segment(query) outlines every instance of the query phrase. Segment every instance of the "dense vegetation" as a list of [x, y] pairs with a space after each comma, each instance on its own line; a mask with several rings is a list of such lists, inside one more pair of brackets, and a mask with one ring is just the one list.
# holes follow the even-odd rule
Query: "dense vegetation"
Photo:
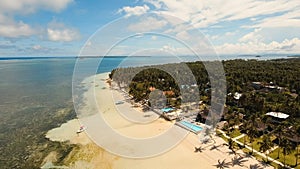
[[[291, 91], [297, 94], [300, 94], [300, 59], [282, 59], [280, 60], [259, 61], [255, 60], [231, 60], [222, 62], [224, 67], [226, 77], [227, 89], [227, 93], [231, 93], [240, 92], [245, 94], [242, 100], [246, 100], [247, 97], [250, 97], [250, 92], [254, 90], [250, 82], [259, 82], [266, 83], [273, 82], [274, 85], [287, 89], [285, 93], [272, 92], [270, 93], [261, 93], [266, 100], [266, 102], [271, 104], [266, 106], [270, 109], [278, 109], [280, 110], [285, 109], [277, 103], [283, 103], [289, 101]], [[183, 90], [182, 84], [178, 84], [178, 81], [190, 86], [194, 83], [192, 78], [195, 78], [200, 94], [201, 100], [209, 103], [210, 97], [210, 88], [211, 80], [215, 79], [220, 80], [218, 76], [209, 78], [208, 74], [204, 66], [208, 64], [213, 64], [213, 62], [209, 62], [204, 64], [201, 62], [186, 63], [190, 69], [194, 76], [185, 76], [181, 71], [185, 71], [189, 73], [181, 64], [170, 64], [139, 68], [121, 68], [113, 70], [110, 75], [113, 80], [117, 82], [120, 87], [124, 87], [128, 89], [130, 94], [133, 95], [136, 101], [140, 101], [149, 97], [150, 92], [149, 88], [152, 87], [164, 91], [173, 91], [175, 95], [167, 95], [169, 101], [173, 98], [178, 98], [175, 103], [169, 102], [173, 106], [180, 104], [180, 90]], [[170, 75], [165, 71], [170, 72], [176, 72], [177, 74]], [[227, 100], [228, 105], [233, 100], [229, 97]], [[276, 102], [277, 105], [272, 105], [271, 102]]]

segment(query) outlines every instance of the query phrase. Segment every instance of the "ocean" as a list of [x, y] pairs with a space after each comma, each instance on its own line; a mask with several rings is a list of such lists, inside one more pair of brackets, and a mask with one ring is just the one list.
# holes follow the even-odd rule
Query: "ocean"
[[[2, 58], [0, 60], [0, 106], [0, 120], [4, 112], [5, 113], [11, 113], [25, 107], [36, 106], [50, 106], [60, 105], [71, 100], [72, 94], [72, 76], [77, 59], [64, 57], [62, 58], [55, 57], [39, 58], [31, 57], [25, 58], [21, 57], [15, 58]], [[181, 60], [168, 57], [108, 57], [102, 59], [98, 69], [96, 73], [108, 72], [120, 65], [125, 66], [137, 66], [169, 63], [180, 62]], [[238, 58], [243, 59], [268, 59], [287, 58], [284, 56], [260, 57], [248, 56], [234, 57], [230, 56], [222, 59], [234, 59]], [[88, 62], [92, 63], [98, 60], [94, 58], [84, 58]], [[198, 60], [195, 58], [189, 58], [188, 61]], [[82, 62], [79, 58], [78, 62]]]
[[[46, 132], [49, 128], [57, 127], [63, 121], [59, 121], [61, 116], [57, 116], [57, 111], [67, 108], [73, 110], [72, 97], [72, 78], [75, 64], [82, 59], [64, 57], [62, 58], [57, 57], [39, 58], [34, 57], [26, 58], [20, 57], [14, 58], [10, 57], [6, 58], [2, 57], [0, 60], [0, 153], [0, 166], [12, 166], [17, 163], [21, 163], [25, 152], [30, 155], [30, 151], [34, 151], [34, 149], [30, 149], [31, 144], [38, 142], [43, 142], [43, 138], [36, 138], [36, 136], [42, 137], [41, 135]], [[137, 66], [179, 62], [182, 60], [168, 57], [104, 57], [96, 73], [108, 72], [120, 65], [131, 66]], [[286, 58], [285, 56], [263, 57], [256, 58], [255, 56], [241, 56], [240, 59], [271, 59]], [[94, 63], [98, 60], [94, 58], [83, 58], [88, 63]], [[12, 156], [8, 155], [11, 152], [19, 152]], [[238, 57], [228, 57], [223, 59], [235, 59]], [[189, 58], [188, 61], [198, 60], [196, 58]], [[77, 115], [73, 114], [72, 116], [63, 118], [73, 118]]]

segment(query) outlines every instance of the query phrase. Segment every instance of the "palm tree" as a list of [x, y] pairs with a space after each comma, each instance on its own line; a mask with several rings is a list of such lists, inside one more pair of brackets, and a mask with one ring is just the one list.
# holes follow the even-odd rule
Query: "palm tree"
[[268, 150], [272, 147], [273, 147], [273, 143], [268, 135], [265, 134], [265, 136], [264, 134], [262, 140], [257, 143], [261, 146], [260, 147], [259, 150], [265, 153], [266, 157], [266, 161], [268, 162], [268, 156], [266, 152]]
[[257, 121], [260, 120], [258, 113], [255, 113], [251, 115], [246, 123], [246, 132], [249, 138], [249, 140], [251, 144], [251, 148], [252, 148], [251, 154], [253, 154], [253, 143], [254, 139], [257, 135], [258, 131], [257, 130]]
[[[277, 127], [273, 132], [275, 133], [278, 140], [278, 146], [280, 146], [281, 145], [282, 135], [281, 125], [277, 126]], [[280, 154], [280, 150], [278, 147], [277, 159], [279, 159]]]
[[248, 123], [248, 120], [243, 119], [243, 123], [239, 128], [242, 133], [244, 133], [243, 142], [244, 147], [246, 144], [246, 135], [248, 132], [248, 125], [247, 127]]
[[[284, 137], [282, 133], [284, 133], [286, 131], [286, 127], [289, 125], [285, 122], [284, 122], [282, 123], [281, 123], [277, 126], [273, 132], [274, 132], [278, 140], [278, 146], [281, 147], [282, 145], [281, 143]], [[278, 159], [279, 159], [280, 153], [280, 149], [278, 149], [277, 158]]]
[[298, 155], [299, 157], [298, 148], [300, 136], [300, 125], [297, 121], [296, 123], [296, 129], [295, 133], [297, 140], [296, 148], [296, 152], [295, 156], [296, 160], [295, 166], [299, 165], [298, 164]]
[[282, 148], [284, 157], [284, 168], [286, 164], [285, 165], [286, 155], [287, 155], [291, 153], [293, 149], [293, 146], [291, 142], [285, 137], [283, 137], [283, 138], [280, 145], [278, 145]]
[[254, 147], [253, 143], [255, 136], [256, 138], [257, 132], [257, 131], [255, 127], [251, 126], [251, 128], [249, 129], [247, 134], [249, 138], [249, 140], [251, 144], [251, 154], [253, 154], [253, 149], [254, 149], [253, 145]]
[[235, 154], [235, 142], [231, 139], [233, 138], [229, 138], [228, 142], [228, 146], [231, 151]]

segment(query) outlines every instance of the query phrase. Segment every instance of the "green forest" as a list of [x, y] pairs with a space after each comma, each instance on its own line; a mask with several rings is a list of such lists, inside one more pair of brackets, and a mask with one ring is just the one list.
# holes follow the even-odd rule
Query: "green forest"
[[[269, 60], [265, 61], [251, 60], [236, 60], [222, 61], [225, 73], [227, 93], [233, 93], [238, 92], [244, 94], [241, 99], [242, 104], [247, 104], [246, 100], [251, 98], [254, 93], [259, 97], [264, 98], [265, 103], [265, 108], [271, 111], [282, 111], [290, 105], [299, 103], [299, 97], [294, 97], [300, 93], [300, 59], [280, 59], [278, 60]], [[121, 87], [121, 86], [127, 89], [137, 102], [148, 98], [151, 91], [149, 90], [150, 86], [163, 91], [174, 91], [173, 95], [167, 95], [170, 101], [169, 104], [176, 107], [180, 102], [180, 93], [184, 88], [184, 86], [179, 86], [173, 75], [173, 76], [163, 70], [171, 70], [175, 72], [179, 72], [185, 69], [181, 64], [167, 64], [148, 67], [122, 68], [114, 69], [109, 76]], [[194, 76], [183, 76], [179, 73], [176, 79], [180, 79], [179, 81], [184, 82], [192, 88], [193, 86], [193, 78], [195, 78], [199, 92], [202, 101], [209, 103], [210, 99], [210, 81], [214, 79], [219, 79], [219, 77], [209, 77], [204, 64], [213, 64], [213, 62], [208, 63], [198, 62], [185, 63], [191, 71]], [[273, 86], [280, 87], [282, 90], [275, 90], [271, 92], [265, 92], [262, 90], [255, 90], [251, 82], [260, 82], [266, 85], [271, 82]], [[232, 106], [232, 97], [227, 97], [227, 104]], [[176, 102], [173, 98], [177, 98]]]

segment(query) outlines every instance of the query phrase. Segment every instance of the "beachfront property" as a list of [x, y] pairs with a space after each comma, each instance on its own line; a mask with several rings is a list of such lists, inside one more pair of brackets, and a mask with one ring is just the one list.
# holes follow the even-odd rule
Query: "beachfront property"
[[187, 129], [187, 130], [196, 134], [198, 134], [203, 130], [203, 126], [202, 128], [199, 123], [189, 122], [185, 120], [180, 120], [182, 121], [179, 121], [175, 124], [185, 129]]
[[274, 82], [265, 83], [261, 82], [251, 82], [251, 85], [255, 90], [265, 92], [273, 92], [277, 91], [283, 93], [281, 92], [289, 91], [284, 87], [279, 86], [275, 84], [274, 83]]
[[272, 122], [279, 123], [283, 122], [285, 120], [289, 117], [289, 115], [281, 112], [270, 112], [266, 113], [266, 115], [271, 117], [272, 121]]
[[[192, 101], [182, 103], [182, 95], [176, 90], [172, 90], [175, 92], [164, 92], [165, 97], [169, 93], [167, 98], [166, 107], [154, 110], [168, 121], [176, 121], [177, 125], [197, 135], [202, 131], [206, 131], [207, 126], [204, 124], [210, 124], [218, 127], [216, 133], [227, 141], [231, 138], [238, 147], [232, 149], [240, 149], [255, 156], [259, 156], [259, 158], [266, 159], [264, 154], [267, 150], [260, 150], [261, 142], [265, 142], [264, 137], [269, 137], [273, 145], [267, 149], [268, 155], [273, 158], [272, 162], [277, 163], [272, 166], [279, 165], [284, 166], [285, 164], [283, 157], [287, 156], [290, 159], [296, 159], [283, 154], [284, 149], [283, 145], [284, 141], [280, 140], [282, 136], [277, 133], [280, 131], [289, 131], [290, 136], [284, 135], [288, 140], [297, 144], [296, 129], [293, 124], [284, 124], [291, 120], [288, 116], [292, 116], [289, 109], [283, 109], [281, 105], [296, 100], [298, 96], [293, 94], [289, 88], [278, 86], [282, 84], [277, 80], [267, 80], [270, 82], [260, 81], [248, 81], [229, 84], [233, 87], [227, 89], [228, 93], [226, 102], [224, 105], [224, 111], [217, 116], [211, 114], [215, 110], [211, 110], [210, 103], [211, 96], [209, 90], [211, 90], [209, 85], [199, 85], [201, 94], [200, 98], [195, 98], [201, 100], [198, 102], [194, 102], [190, 99]], [[185, 89], [189, 93], [194, 94], [192, 89], [197, 86], [186, 85], [182, 85], [178, 88]], [[156, 88], [151, 87], [146, 89], [139, 88], [137, 91], [141, 91], [148, 94]], [[149, 84], [153, 85], [148, 81], [139, 81], [134, 83], [141, 85]], [[176, 87], [173, 87], [164, 86], [165, 91], [170, 91]], [[278, 158], [278, 164], [275, 157], [277, 151], [283, 156]], [[141, 97], [135, 92], [131, 92], [144, 100], [149, 95], [142, 95], [145, 97]], [[207, 133], [208, 135], [215, 132]], [[158, 71], [155, 75], [159, 75]], [[164, 79], [165, 83], [167, 78]], [[171, 101], [174, 101], [171, 105]]]

